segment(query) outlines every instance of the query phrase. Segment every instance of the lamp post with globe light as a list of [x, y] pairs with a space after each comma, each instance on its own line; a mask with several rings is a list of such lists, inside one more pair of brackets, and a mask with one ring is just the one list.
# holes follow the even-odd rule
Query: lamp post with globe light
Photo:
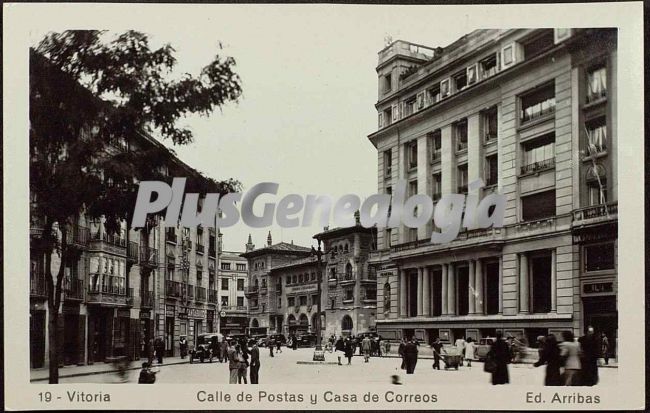
[[311, 255], [317, 258], [318, 271], [317, 294], [318, 298], [317, 303], [316, 340], [316, 345], [313, 357], [313, 361], [325, 361], [324, 352], [322, 348], [322, 337], [321, 318], [322, 284], [322, 258], [323, 252], [321, 248], [321, 241], [319, 238], [318, 243], [318, 249], [315, 249], [312, 245], [311, 251]]

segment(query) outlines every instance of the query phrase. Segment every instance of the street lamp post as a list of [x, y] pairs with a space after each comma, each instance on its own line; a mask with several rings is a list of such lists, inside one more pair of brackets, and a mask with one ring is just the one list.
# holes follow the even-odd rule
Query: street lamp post
[[325, 361], [325, 356], [322, 347], [322, 340], [321, 318], [322, 284], [322, 257], [323, 253], [321, 249], [321, 241], [319, 238], [318, 243], [318, 247], [317, 251], [312, 245], [311, 255], [317, 257], [318, 273], [317, 293], [318, 297], [317, 304], [317, 316], [316, 327], [317, 331], [316, 336], [316, 345], [313, 357], [313, 361]]

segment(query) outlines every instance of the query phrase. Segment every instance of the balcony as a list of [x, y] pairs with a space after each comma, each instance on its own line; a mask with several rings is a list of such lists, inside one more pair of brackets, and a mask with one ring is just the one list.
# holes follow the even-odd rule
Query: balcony
[[153, 291], [141, 291], [140, 294], [140, 307], [143, 308], [153, 308], [154, 299], [153, 296]]
[[336, 287], [338, 281], [337, 278], [329, 278], [328, 281], [328, 287]]
[[259, 294], [258, 293], [258, 287], [256, 286], [247, 286], [244, 291], [246, 297], [247, 297]]
[[227, 305], [223, 305], [219, 308], [223, 311], [230, 312], [228, 313], [239, 312], [244, 312], [247, 310], [246, 306]]
[[91, 241], [99, 241], [107, 243], [116, 246], [124, 248], [126, 247], [126, 239], [120, 236], [116, 235], [110, 235], [105, 232], [97, 231], [91, 234]]
[[260, 287], [259, 293], [263, 295], [267, 294], [268, 292], [267, 286], [263, 285], [264, 286]]
[[617, 220], [617, 202], [612, 202], [612, 203], [596, 205], [583, 208], [573, 211], [572, 224], [573, 227], [600, 223], [607, 221], [613, 221]]
[[206, 302], [206, 289], [203, 287], [198, 287], [198, 285], [195, 289], [195, 293], [196, 301], [199, 302]]
[[352, 274], [346, 274], [341, 278], [340, 283], [342, 286], [347, 285], [354, 284], [356, 280], [356, 277]]
[[208, 250], [208, 256], [214, 258], [215, 258], [217, 254], [216, 255], [216, 250], [212, 247], [211, 246]]
[[375, 272], [370, 272], [364, 277], [360, 277], [360, 282], [363, 284], [372, 285], [376, 284], [377, 280], [377, 276]]
[[157, 249], [145, 246], [140, 246], [140, 252], [139, 261], [140, 265], [155, 268], [158, 266], [158, 256]]
[[47, 294], [47, 286], [46, 279], [44, 274], [30, 273], [30, 297], [38, 297], [45, 298]]
[[204, 254], [205, 249], [204, 245], [196, 243], [196, 253], [200, 254]]
[[498, 136], [496, 132], [487, 132], [485, 135], [484, 139], [485, 143], [489, 143], [496, 142], [498, 138]]
[[459, 185], [457, 189], [459, 195], [460, 194], [467, 194], [468, 192], [468, 185]]
[[86, 302], [112, 306], [123, 306], [127, 305], [127, 289], [122, 285], [125, 281], [125, 277], [107, 276], [103, 276], [103, 282], [100, 286], [99, 281], [101, 278], [100, 274], [91, 274], [91, 280], [93, 280], [87, 291]]
[[90, 238], [90, 232], [89, 228], [74, 224], [76, 225], [68, 225], [67, 238], [69, 245], [74, 245], [84, 247], [88, 245]]
[[64, 300], [69, 301], [81, 301], [84, 299], [84, 295], [83, 280], [75, 278], [64, 278], [63, 283], [63, 296]]
[[460, 231], [457, 237], [451, 243], [443, 244], [439, 244], [431, 243], [429, 238], [394, 245], [390, 247], [391, 254], [397, 256], [406, 256], [419, 255], [430, 252], [436, 252], [458, 248], [473, 247], [478, 245], [482, 245], [486, 248], [490, 248], [489, 244], [491, 243], [497, 246], [503, 243], [503, 237], [506, 231], [502, 228], [485, 228], [487, 229], [464, 230]]
[[555, 165], [555, 158], [551, 158], [541, 161], [532, 163], [521, 167], [521, 175], [524, 175], [534, 173], [553, 168]]
[[165, 293], [167, 297], [172, 298], [180, 298], [182, 295], [181, 283], [171, 280], [166, 280], [165, 283]]
[[456, 151], [459, 152], [464, 151], [468, 149], [468, 144], [467, 139], [465, 136], [464, 141], [459, 139], [458, 144], [457, 142], [457, 147]]
[[218, 302], [218, 295], [216, 290], [212, 289], [208, 289], [208, 303], [213, 304], [217, 304]]

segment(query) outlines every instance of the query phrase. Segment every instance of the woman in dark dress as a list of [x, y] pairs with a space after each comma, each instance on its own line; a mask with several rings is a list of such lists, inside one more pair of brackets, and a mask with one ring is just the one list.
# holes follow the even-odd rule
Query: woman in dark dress
[[509, 383], [508, 364], [511, 360], [510, 353], [507, 343], [503, 340], [501, 332], [496, 334], [496, 339], [492, 345], [488, 355], [490, 357], [494, 360], [496, 367], [492, 373], [492, 384], [495, 385]]
[[355, 348], [356, 348], [350, 338], [347, 338], [345, 341], [344, 348], [345, 356], [348, 360], [348, 365], [352, 364], [351, 363], [351, 360], [353, 356]]
[[562, 385], [561, 380], [560, 368], [561, 366], [560, 350], [555, 335], [549, 334], [545, 339], [538, 362], [534, 363], [535, 368], [545, 364], [547, 365], [544, 386], [558, 386]]

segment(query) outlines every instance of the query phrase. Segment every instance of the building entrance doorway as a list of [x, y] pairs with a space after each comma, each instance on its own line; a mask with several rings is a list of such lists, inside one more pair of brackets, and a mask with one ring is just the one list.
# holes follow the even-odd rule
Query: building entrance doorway
[[609, 348], [608, 352], [611, 357], [616, 357], [618, 331], [618, 316], [616, 308], [616, 296], [604, 296], [600, 297], [591, 297], [583, 299], [584, 317], [584, 324], [582, 334], [585, 334], [589, 326], [593, 327], [596, 335], [600, 339], [602, 332], [606, 334], [609, 344]]

